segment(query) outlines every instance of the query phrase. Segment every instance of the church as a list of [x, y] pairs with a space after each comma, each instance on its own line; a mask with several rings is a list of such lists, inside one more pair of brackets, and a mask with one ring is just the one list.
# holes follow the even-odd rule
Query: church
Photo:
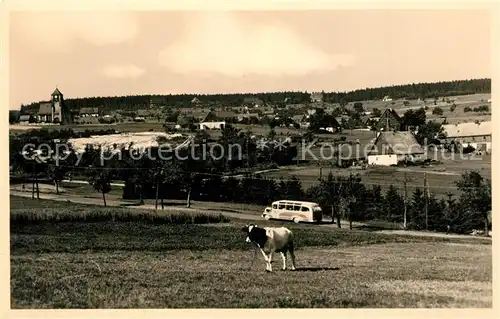
[[73, 117], [70, 109], [66, 106], [64, 102], [63, 95], [57, 87], [51, 95], [51, 100], [49, 101], [39, 103], [39, 109], [37, 115], [39, 122], [52, 123], [58, 123], [64, 125], [73, 124]]

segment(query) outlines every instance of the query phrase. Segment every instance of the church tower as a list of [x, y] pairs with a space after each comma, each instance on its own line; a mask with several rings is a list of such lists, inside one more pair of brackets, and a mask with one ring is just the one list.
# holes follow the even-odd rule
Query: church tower
[[54, 92], [51, 94], [52, 100], [52, 121], [56, 123], [61, 123], [64, 121], [62, 111], [63, 95], [59, 90], [57, 87]]

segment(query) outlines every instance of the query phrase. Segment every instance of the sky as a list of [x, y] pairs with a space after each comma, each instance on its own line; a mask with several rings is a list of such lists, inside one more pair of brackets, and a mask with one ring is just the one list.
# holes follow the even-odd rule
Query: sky
[[304, 11], [131, 11], [83, 12], [19, 11], [10, 13], [9, 67], [10, 85], [10, 109], [19, 109], [20, 105], [50, 99], [50, 95], [57, 86], [66, 98], [149, 94], [212, 93], [240, 93], [286, 91], [344, 91], [362, 88], [401, 84], [491, 77], [490, 17], [486, 10], [312, 10]]

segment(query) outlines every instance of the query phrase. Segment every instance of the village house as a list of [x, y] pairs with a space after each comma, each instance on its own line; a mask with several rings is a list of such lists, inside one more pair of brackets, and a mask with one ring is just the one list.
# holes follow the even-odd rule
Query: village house
[[386, 102], [394, 100], [389, 96], [387, 94], [382, 100], [382, 101]]
[[383, 130], [387, 131], [390, 130], [398, 131], [401, 129], [402, 121], [401, 117], [399, 116], [395, 110], [391, 108], [387, 108], [381, 115], [375, 127], [378, 131]]
[[222, 129], [226, 126], [226, 122], [225, 117], [228, 114], [222, 114], [222, 112], [219, 112], [211, 111], [200, 121], [199, 125], [199, 129], [201, 130], [208, 129]]
[[442, 126], [447, 137], [442, 142], [449, 144], [453, 143], [462, 147], [463, 148], [470, 146], [474, 147], [478, 151], [491, 152], [492, 146], [492, 121], [486, 121], [484, 122], [473, 122], [454, 124], [447, 124]]
[[240, 114], [238, 115], [238, 119], [237, 117], [239, 123], [250, 124], [258, 124], [260, 120], [260, 114], [258, 113], [253, 113], [245, 112], [247, 113]]
[[191, 101], [191, 104], [198, 105], [202, 103], [200, 99], [198, 97], [194, 97]]
[[411, 132], [406, 131], [393, 132], [389, 131], [378, 132], [378, 135], [367, 154], [368, 165], [376, 165], [385, 166], [396, 165], [402, 161], [409, 161], [413, 162], [417, 161], [426, 160], [426, 155], [424, 150], [422, 147], [417, 141], [415, 137]]
[[33, 121], [33, 116], [31, 115], [20, 115], [19, 119], [19, 123], [21, 124], [25, 124], [29, 123]]
[[51, 101], [43, 101], [39, 103], [39, 109], [37, 113], [37, 117], [38, 121], [46, 123], [58, 123], [62, 125], [73, 124], [73, 115], [68, 106], [64, 102], [63, 95], [57, 87], [51, 95]]
[[314, 92], [310, 94], [310, 100], [312, 103], [323, 102], [323, 93], [321, 92]]
[[260, 99], [254, 96], [248, 96], [250, 97], [245, 97], [243, 101], [242, 106], [255, 107], [260, 107], [264, 105], [263, 101]]
[[98, 107], [84, 107], [79, 110], [78, 114], [80, 118], [91, 117], [98, 117], [100, 116], [100, 112]]

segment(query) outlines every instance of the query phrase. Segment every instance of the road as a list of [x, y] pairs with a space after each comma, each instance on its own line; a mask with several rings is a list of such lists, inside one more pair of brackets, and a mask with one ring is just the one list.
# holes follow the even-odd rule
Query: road
[[[203, 209], [174, 206], [165, 206], [163, 210], [159, 210], [166, 212], [173, 212], [196, 213], [201, 212], [205, 213], [222, 214], [230, 218], [253, 221], [263, 221], [262, 217], [256, 214], [252, 214], [241, 212], [233, 212], [223, 211], [211, 208]], [[88, 198], [79, 196], [67, 195], [62, 196], [54, 194], [40, 193], [40, 199], [44, 199], [51, 200], [103, 206], [103, 201], [98, 198]], [[408, 231], [396, 230], [384, 230], [375, 232], [391, 235], [420, 236], [442, 237], [451, 238], [473, 238], [480, 239], [485, 237], [478, 237], [467, 235], [449, 234], [429, 232]], [[131, 204], [119, 200], [107, 199], [107, 206], [116, 207], [124, 207], [125, 204]], [[11, 190], [10, 195], [28, 198], [31, 198], [31, 191], [24, 192]], [[320, 225], [313, 225], [319, 227], [337, 227], [337, 225], [330, 223], [331, 219], [327, 217], [323, 219], [324, 223]], [[135, 209], [155, 209], [155, 205], [145, 204], [146, 205], [134, 206], [125, 206], [128, 208]], [[345, 228], [349, 227], [349, 223], [346, 221], [341, 221], [341, 225]], [[353, 223], [353, 226], [358, 226], [362, 223]], [[493, 237], [486, 237], [491, 240]]]

